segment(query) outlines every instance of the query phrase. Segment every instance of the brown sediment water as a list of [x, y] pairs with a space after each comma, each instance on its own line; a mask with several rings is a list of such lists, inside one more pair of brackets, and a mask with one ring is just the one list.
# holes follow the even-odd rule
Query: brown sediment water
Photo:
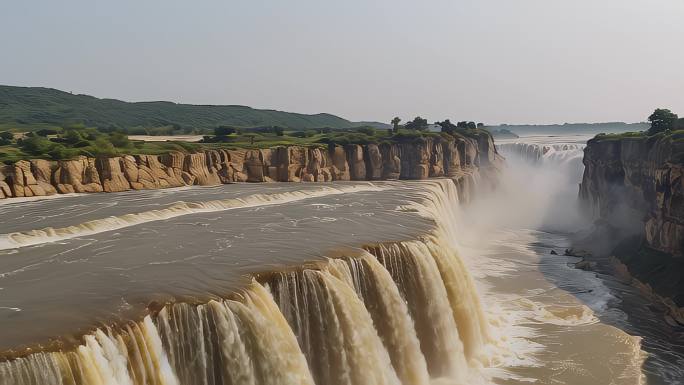
[[[0, 206], [4, 249], [0, 253], [0, 350], [14, 350], [16, 357], [0, 363], [0, 385], [66, 384], [202, 384], [454, 384], [523, 383], [531, 378], [546, 384], [557, 377], [569, 384], [593, 383], [587, 379], [609, 379], [616, 384], [640, 384], [642, 355], [639, 339], [598, 321], [591, 310], [571, 295], [556, 288], [536, 266], [529, 245], [535, 239], [519, 234], [506, 240], [507, 232], [482, 233], [483, 243], [465, 237], [467, 224], [458, 206], [467, 191], [448, 179], [426, 181], [295, 185], [232, 185], [213, 188], [68, 197]], [[55, 351], [24, 351], [21, 346], [34, 346], [70, 335], [73, 343]], [[620, 359], [598, 362], [596, 354]]]

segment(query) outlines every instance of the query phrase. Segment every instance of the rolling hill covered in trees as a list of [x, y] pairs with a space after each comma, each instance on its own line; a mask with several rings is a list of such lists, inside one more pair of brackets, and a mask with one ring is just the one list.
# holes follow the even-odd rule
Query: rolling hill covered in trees
[[321, 128], [347, 128], [365, 125], [382, 125], [378, 123], [356, 123], [331, 114], [322, 113], [311, 115], [270, 110], [255, 109], [250, 107], [237, 105], [200, 105], [180, 104], [164, 101], [142, 102], [128, 102], [112, 99], [102, 99], [87, 95], [78, 95], [50, 88], [34, 87], [20, 87], [0, 85], [0, 126], [6, 129], [29, 129], [49, 125], [62, 127], [77, 124], [104, 129], [122, 129], [130, 132], [141, 133], [144, 129], [157, 128], [164, 128], [175, 133], [184, 133], [210, 131], [218, 126], [225, 125], [245, 128], [275, 126], [300, 129]]

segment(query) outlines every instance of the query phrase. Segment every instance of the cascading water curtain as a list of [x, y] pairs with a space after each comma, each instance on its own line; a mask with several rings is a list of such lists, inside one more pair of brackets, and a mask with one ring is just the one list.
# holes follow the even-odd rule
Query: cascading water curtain
[[84, 337], [84, 343], [73, 351], [39, 353], [0, 363], [0, 385], [349, 385], [364, 384], [387, 385], [428, 385], [431, 379], [446, 377], [454, 383], [468, 384], [480, 367], [482, 347], [488, 343], [487, 323], [471, 278], [450, 241], [456, 226], [448, 211], [458, 198], [456, 186], [447, 180], [427, 184], [426, 197], [422, 209], [425, 215], [433, 215], [438, 225], [434, 233], [416, 240], [368, 246], [354, 255], [320, 262], [314, 267], [265, 275], [231, 298], [199, 305], [179, 303], [167, 305], [157, 314], [117, 329], [102, 329]]

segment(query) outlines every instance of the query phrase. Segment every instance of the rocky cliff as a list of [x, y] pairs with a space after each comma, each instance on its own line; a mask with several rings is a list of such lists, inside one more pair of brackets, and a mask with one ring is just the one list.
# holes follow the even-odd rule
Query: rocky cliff
[[650, 285], [661, 295], [674, 298], [680, 306], [684, 306], [684, 181], [682, 177], [684, 165], [684, 141], [676, 135], [659, 135], [651, 137], [641, 136], [630, 137], [600, 136], [589, 141], [583, 159], [585, 169], [579, 195], [589, 212], [603, 228], [604, 237], [632, 239], [638, 241], [621, 245], [610, 251], [622, 261], [633, 275], [643, 282]]
[[362, 180], [425, 179], [431, 177], [458, 177], [475, 170], [487, 172], [496, 168], [500, 160], [490, 135], [480, 134], [474, 137], [448, 136], [421, 138], [405, 142], [343, 146], [331, 145], [327, 148], [284, 146], [265, 149], [211, 150], [195, 153], [171, 153], [163, 155], [131, 155], [109, 158], [80, 158], [53, 162], [45, 160], [19, 161], [11, 165], [0, 166], [0, 198], [43, 196], [70, 193], [118, 192], [130, 190], [154, 189], [195, 185], [205, 186], [241, 182], [317, 182]]
[[635, 230], [642, 229], [647, 245], [653, 249], [682, 257], [684, 250], [684, 189], [682, 176], [684, 149], [684, 143], [669, 136], [656, 136], [658, 137], [597, 138], [590, 140], [585, 150], [584, 161], [585, 169], [580, 189], [580, 197], [587, 205], [593, 216], [619, 228], [630, 227], [637, 221]]

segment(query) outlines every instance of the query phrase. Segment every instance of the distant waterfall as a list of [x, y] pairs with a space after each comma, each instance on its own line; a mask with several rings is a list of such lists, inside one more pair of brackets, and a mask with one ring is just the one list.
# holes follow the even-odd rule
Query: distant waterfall
[[433, 378], [448, 378], [457, 383], [468, 383], [483, 361], [484, 346], [489, 343], [488, 325], [472, 280], [459, 257], [454, 242], [457, 235], [454, 213], [458, 200], [458, 189], [451, 180], [425, 181], [425, 201], [410, 208], [437, 221], [435, 231], [416, 240], [368, 245], [364, 249], [345, 252], [335, 258], [279, 272], [260, 274], [245, 288], [230, 298], [205, 304], [168, 304], [157, 313], [115, 329], [101, 329], [84, 337], [83, 344], [71, 351], [38, 353], [0, 363], [0, 385], [342, 385], [365, 384], [390, 385], [428, 385]]
[[497, 148], [502, 155], [506, 157], [509, 162], [526, 162], [530, 164], [541, 166], [559, 168], [559, 171], [566, 172], [569, 177], [579, 183], [581, 180], [584, 167], [582, 163], [584, 145], [570, 143], [558, 144], [550, 144], [544, 145], [532, 143], [521, 143], [506, 143], [497, 145]]

